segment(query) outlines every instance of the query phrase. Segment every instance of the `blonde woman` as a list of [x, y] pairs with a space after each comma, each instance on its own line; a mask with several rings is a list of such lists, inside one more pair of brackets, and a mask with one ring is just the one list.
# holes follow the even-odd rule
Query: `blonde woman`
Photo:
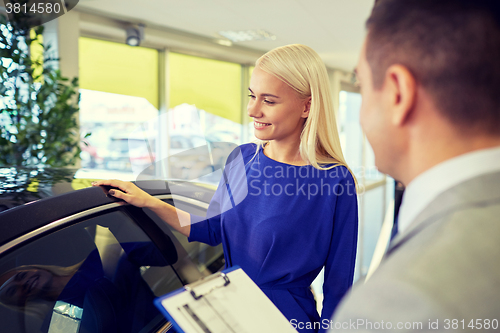
[[27, 302], [36, 299], [51, 301], [56, 301], [61, 292], [77, 271], [81, 264], [81, 262], [73, 266], [64, 267], [45, 265], [29, 265], [21, 266], [6, 272], [0, 275], [0, 303], [1, 303], [22, 309]]
[[[326, 68], [317, 53], [305, 45], [289, 45], [269, 51], [257, 61], [251, 79], [249, 91], [248, 115], [254, 119], [255, 136], [259, 139], [258, 143], [244, 144], [231, 154], [222, 179], [208, 209], [207, 218], [190, 215], [148, 195], [133, 184], [114, 180], [97, 182], [93, 185], [111, 185], [121, 190], [110, 190], [110, 194], [137, 206], [150, 208], [169, 224], [192, 240], [214, 245], [223, 243], [226, 267], [238, 265], [248, 274], [300, 332], [312, 332], [328, 328], [329, 320], [337, 304], [352, 284], [357, 242], [357, 204], [355, 180], [344, 160], [337, 130]], [[315, 301], [309, 287], [323, 267], [325, 268], [323, 308], [321, 318], [317, 312]], [[236, 160], [241, 160], [240, 167], [234, 166]]]
[[[72, 266], [66, 267], [51, 265], [25, 265], [14, 268], [0, 274], [0, 305], [28, 316], [34, 317], [37, 321], [29, 320], [34, 325], [32, 329], [38, 332], [48, 332], [54, 324], [52, 314], [54, 308], [59, 302], [79, 309], [74, 312], [80, 322], [81, 331], [90, 332], [136, 332], [159, 314], [153, 303], [154, 295], [141, 276], [140, 270], [141, 266], [165, 266], [169, 264], [151, 242], [120, 242], [120, 250], [124, 251], [116, 265], [101, 257], [97, 249], [90, 252], [86, 259]], [[106, 261], [112, 268], [106, 267]]]
[[84, 262], [82, 261], [73, 266], [65, 267], [46, 265], [28, 265], [20, 266], [0, 274], [0, 306], [4, 306], [27, 316], [33, 317], [30, 321], [21, 320], [20, 322], [24, 324], [28, 322], [35, 326], [29, 328], [25, 326], [25, 331], [32, 329], [42, 332], [48, 332], [53, 308], [57, 300], [63, 300], [80, 308], [83, 308], [83, 297], [87, 286], [79, 287], [71, 287], [75, 280], [75, 276], [82, 275], [79, 271]]

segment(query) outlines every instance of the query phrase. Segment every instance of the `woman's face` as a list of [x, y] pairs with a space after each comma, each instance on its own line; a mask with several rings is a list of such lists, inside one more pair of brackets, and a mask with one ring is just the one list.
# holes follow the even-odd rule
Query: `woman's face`
[[21, 305], [25, 303], [27, 299], [40, 298], [44, 298], [51, 289], [53, 278], [52, 274], [46, 270], [34, 268], [17, 270], [10, 272], [12, 276], [6, 280], [4, 284], [0, 286], [0, 302], [13, 305]]
[[254, 119], [255, 137], [261, 140], [272, 140], [281, 141], [285, 140], [295, 141], [299, 139], [302, 131], [303, 125], [309, 113], [310, 98], [302, 99], [295, 90], [282, 81], [257, 67], [253, 70], [249, 89], [250, 95], [250, 99], [247, 107], [248, 115]]

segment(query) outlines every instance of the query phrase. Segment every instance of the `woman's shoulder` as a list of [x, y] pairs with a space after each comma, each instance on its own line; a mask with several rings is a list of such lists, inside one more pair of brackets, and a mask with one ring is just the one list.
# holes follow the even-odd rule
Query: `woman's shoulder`
[[257, 148], [257, 144], [255, 143], [247, 143], [239, 146], [238, 147], [241, 151], [243, 156], [251, 155], [255, 154]]
[[328, 177], [336, 182], [344, 182], [349, 181], [354, 182], [354, 178], [351, 172], [345, 165], [339, 164], [330, 164], [323, 166], [328, 169], [326, 172], [328, 175]]
[[232, 152], [231, 155], [235, 157], [241, 154], [241, 155], [246, 162], [248, 158], [252, 158], [256, 151], [257, 147], [258, 146], [254, 143], [248, 143], [237, 146]]
[[237, 146], [233, 145], [234, 149], [233, 147], [231, 151], [227, 156], [226, 163], [226, 165], [239, 160], [241, 158], [245, 163], [252, 158], [256, 151], [257, 144], [253, 143], [246, 143], [248, 144], [244, 144]]

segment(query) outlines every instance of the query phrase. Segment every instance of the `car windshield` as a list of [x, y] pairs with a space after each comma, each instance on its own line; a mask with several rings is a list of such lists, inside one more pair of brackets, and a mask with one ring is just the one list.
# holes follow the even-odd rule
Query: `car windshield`
[[110, 150], [114, 152], [121, 152], [125, 153], [128, 152], [129, 148], [128, 140], [126, 139], [112, 139], [109, 145], [109, 150]]

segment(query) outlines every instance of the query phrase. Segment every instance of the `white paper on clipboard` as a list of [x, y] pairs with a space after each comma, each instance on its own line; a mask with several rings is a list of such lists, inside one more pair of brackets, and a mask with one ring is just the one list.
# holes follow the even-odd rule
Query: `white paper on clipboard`
[[287, 332], [297, 332], [283, 315], [260, 289], [240, 267], [234, 267], [221, 273], [217, 273], [155, 300], [155, 304], [179, 332], [192, 333], [243, 333], [260, 332], [264, 333]]

